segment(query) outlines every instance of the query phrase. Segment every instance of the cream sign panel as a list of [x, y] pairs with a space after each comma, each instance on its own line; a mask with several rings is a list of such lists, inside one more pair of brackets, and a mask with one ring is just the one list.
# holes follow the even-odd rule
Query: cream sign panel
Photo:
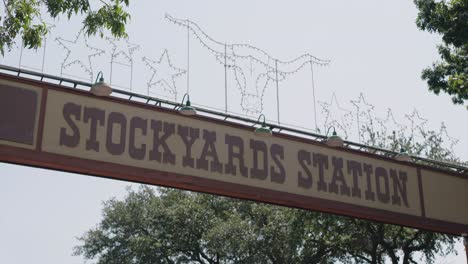
[[468, 200], [468, 177], [465, 170], [460, 172], [439, 169], [412, 162], [399, 162], [392, 159], [344, 148], [332, 148], [321, 143], [292, 136], [276, 134], [271, 137], [259, 137], [253, 132], [253, 128], [201, 116], [183, 116], [175, 111], [115, 98], [93, 96], [90, 93], [0, 74], [0, 161], [12, 163], [80, 173], [204, 192], [327, 212], [455, 234], [468, 233], [468, 212], [465, 208]]
[[42, 146], [44, 151], [73, 157], [119, 164], [231, 183], [351, 204], [416, 216], [422, 215], [418, 176], [416, 168], [384, 160], [276, 136], [270, 137], [258, 137], [250, 130], [204, 120], [156, 110], [53, 90], [48, 90]]

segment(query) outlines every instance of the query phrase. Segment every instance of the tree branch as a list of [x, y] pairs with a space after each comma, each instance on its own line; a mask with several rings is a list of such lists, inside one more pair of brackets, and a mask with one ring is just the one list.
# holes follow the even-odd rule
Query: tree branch
[[214, 261], [205, 254], [202, 249], [198, 249], [198, 252], [200, 256], [206, 260], [211, 264], [214, 264]]
[[99, 1], [109, 7], [110, 5], [106, 2], [102, 0], [99, 0]]
[[8, 4], [7, 4], [6, 0], [3, 0], [4, 5], [6, 10], [7, 10], [7, 15], [8, 13], [9, 18], [13, 17], [13, 14], [12, 16], [11, 11]]

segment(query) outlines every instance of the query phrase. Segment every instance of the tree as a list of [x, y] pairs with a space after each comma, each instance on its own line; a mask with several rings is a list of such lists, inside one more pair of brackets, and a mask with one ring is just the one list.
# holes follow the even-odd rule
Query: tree
[[76, 247], [74, 253], [89, 259], [96, 259], [98, 264], [117, 263], [303, 263], [334, 263], [339, 260], [345, 263], [383, 263], [388, 258], [393, 263], [414, 263], [416, 252], [422, 253], [429, 264], [436, 254], [452, 253], [455, 237], [398, 226], [388, 225], [361, 220], [269, 205], [171, 189], [153, 189], [146, 186], [137, 191], [130, 191], [123, 202], [113, 199], [105, 203], [103, 220], [98, 227], [89, 231], [80, 238], [82, 245]]
[[439, 53], [442, 61], [433, 63], [431, 67], [424, 69], [422, 73], [422, 79], [427, 81], [430, 91], [438, 94], [442, 91], [452, 95], [452, 101], [456, 104], [463, 104], [468, 98], [468, 87], [467, 83], [468, 79], [468, 1], [464, 0], [438, 1], [434, 0], [414, 0], [416, 6], [419, 10], [416, 23], [420, 29], [438, 33], [442, 35], [442, 44], [438, 46]]
[[[355, 219], [343, 218], [342, 220], [346, 226], [347, 240], [343, 242], [347, 247], [346, 253], [351, 260], [347, 263], [385, 263], [386, 258], [393, 264], [403, 263], [404, 264], [414, 263], [418, 253], [425, 258], [425, 263], [432, 263], [436, 254], [444, 255], [454, 252], [453, 245], [456, 240], [453, 236], [421, 230]], [[411, 154], [417, 156], [423, 156], [430, 159], [462, 164], [468, 164], [462, 162], [454, 155], [452, 150], [444, 146], [444, 139], [443, 132], [445, 127], [442, 123], [440, 131], [430, 131], [418, 126], [412, 128], [411, 135], [407, 136], [401, 131], [397, 132], [393, 131], [389, 136], [381, 129], [375, 128], [372, 123], [372, 118], [369, 118], [368, 124], [362, 125], [361, 130], [365, 139], [364, 144], [375, 146], [396, 151], [402, 148], [406, 150]]]
[[45, 10], [52, 18], [56, 18], [62, 15], [67, 15], [68, 19], [75, 15], [81, 14], [85, 16], [83, 23], [83, 29], [89, 35], [94, 35], [98, 33], [102, 36], [105, 30], [109, 30], [116, 37], [126, 37], [125, 25], [130, 16], [124, 8], [129, 6], [129, 0], [110, 0], [107, 2], [100, 0], [101, 6], [93, 11], [93, 7], [88, 0], [3, 0], [4, 14], [0, 14], [0, 21], [2, 24], [0, 28], [0, 51], [3, 56], [6, 49], [11, 49], [15, 42], [15, 38], [19, 35], [22, 39], [23, 45], [28, 48], [37, 48], [41, 46], [44, 36], [48, 33], [49, 29], [46, 23], [41, 18], [41, 10]]
[[171, 189], [158, 189], [159, 194], [149, 187], [143, 187], [138, 191], [130, 191], [124, 201], [111, 200], [105, 203], [104, 218], [99, 227], [86, 233], [81, 239], [85, 244], [76, 248], [75, 253], [82, 254], [87, 258], [97, 258], [99, 263], [306, 263], [331, 263], [337, 253], [335, 248], [328, 245], [340, 239], [340, 233], [327, 232], [322, 235], [316, 232], [317, 229], [326, 230], [335, 219], [327, 215], [226, 198]]
[[[82, 244], [76, 247], [74, 253], [89, 259], [96, 259], [98, 264], [117, 263], [311, 263], [382, 263], [386, 262], [412, 264], [420, 256], [428, 263], [432, 263], [436, 254], [447, 254], [454, 251], [453, 246], [457, 239], [450, 235], [434, 233], [421, 230], [314, 212], [233, 199], [172, 189], [142, 187], [139, 191], [129, 190], [127, 197], [122, 201], [111, 199], [105, 203], [103, 219], [95, 229], [91, 229], [79, 238]], [[402, 146], [416, 155], [422, 155], [426, 157], [456, 161], [451, 151], [444, 147], [442, 134], [435, 131], [426, 131], [418, 127], [414, 129], [412, 136], [406, 138], [396, 133], [385, 136], [371, 125], [364, 125], [363, 130], [368, 144], [389, 148], [394, 150]]]

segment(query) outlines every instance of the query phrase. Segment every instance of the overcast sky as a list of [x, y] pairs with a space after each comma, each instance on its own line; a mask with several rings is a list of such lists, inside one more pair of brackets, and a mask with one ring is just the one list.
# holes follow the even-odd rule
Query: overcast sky
[[[164, 19], [166, 13], [174, 17], [194, 21], [213, 39], [226, 44], [245, 43], [260, 48], [279, 61], [287, 61], [306, 53], [331, 61], [327, 67], [314, 67], [314, 86], [310, 67], [303, 68], [279, 84], [281, 122], [310, 129], [323, 128], [332, 117], [348, 123], [348, 138], [358, 142], [356, 120], [351, 118], [357, 110], [350, 100], [359, 100], [360, 93], [373, 108], [372, 115], [390, 130], [399, 129], [408, 131], [412, 123], [406, 116], [417, 110], [426, 129], [439, 130], [441, 123], [445, 123], [449, 141], [460, 140], [453, 148], [455, 154], [468, 161], [468, 113], [463, 106], [453, 106], [448, 95], [435, 95], [427, 91], [426, 85], [420, 78], [420, 71], [438, 58], [436, 47], [441, 37], [417, 30], [414, 22], [417, 12], [412, 1], [303, 1], [293, 4], [282, 1], [133, 1], [131, 9], [132, 20], [128, 26], [129, 42], [140, 48], [128, 53], [133, 60], [133, 66], [122, 56], [112, 59], [113, 44], [106, 39], [92, 38], [84, 42], [79, 34], [81, 17], [68, 22], [65, 18], [58, 21], [46, 20], [55, 26], [48, 39], [43, 62], [43, 50], [20, 52], [20, 48], [14, 49], [0, 60], [1, 64], [41, 69], [43, 64], [45, 73], [91, 81], [99, 69], [117, 87], [144, 94], [148, 93], [148, 82], [153, 83], [159, 79], [152, 77], [151, 61], [159, 61], [166, 49], [173, 69], [189, 70], [189, 87], [186, 72], [164, 87], [153, 85], [149, 90], [151, 94], [174, 100], [175, 96], [167, 90], [176, 89], [178, 102], [188, 87], [194, 104], [224, 110], [224, 67], [217, 62], [215, 55], [191, 35], [189, 39], [189, 68], [187, 57], [187, 30]], [[0, 263], [84, 263], [83, 258], [71, 256], [73, 246], [78, 244], [76, 238], [97, 224], [101, 218], [102, 201], [126, 195], [126, 185], [136, 188], [137, 184], [53, 171], [11, 165], [2, 163], [0, 169]], [[255, 117], [259, 114], [244, 112], [240, 102], [241, 97], [233, 75], [228, 73], [228, 111]], [[271, 122], [277, 122], [276, 86], [270, 83], [265, 90], [263, 101], [263, 112]], [[464, 253], [459, 242], [460, 255], [439, 259], [437, 263], [464, 263]], [[74, 57], [83, 64], [66, 66]], [[388, 108], [392, 109], [396, 124], [388, 118]], [[247, 75], [246, 82], [255, 87], [254, 81]], [[252, 73], [256, 67], [255, 63], [249, 68]], [[91, 76], [84, 68], [93, 71]]]

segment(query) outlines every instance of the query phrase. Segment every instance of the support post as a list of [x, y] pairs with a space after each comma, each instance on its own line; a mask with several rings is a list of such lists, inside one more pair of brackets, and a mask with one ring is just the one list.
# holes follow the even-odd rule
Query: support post
[[228, 97], [227, 92], [228, 94], [227, 87], [227, 44], [224, 44], [224, 58], [225, 82], [225, 111], [226, 115], [228, 111]]
[[315, 131], [318, 131], [317, 118], [316, 102], [315, 89], [314, 72], [313, 67], [313, 63], [314, 62], [310, 61], [311, 71], [311, 81], [314, 105], [314, 119]]
[[43, 51], [43, 55], [41, 69], [41, 73], [44, 73], [45, 60], [46, 56], [47, 41], [47, 37], [45, 37], [44, 42], [44, 47], [43, 45], [44, 50]]
[[189, 94], [189, 82], [190, 64], [190, 29], [189, 22], [187, 19], [187, 69], [186, 73], [187, 85], [187, 89], [186, 93]]
[[278, 60], [275, 60], [275, 67], [276, 81], [277, 103], [277, 118], [278, 126], [280, 123], [280, 110], [279, 93], [279, 89], [278, 68]]
[[[132, 91], [133, 79], [133, 58], [131, 58], [130, 67], [131, 72], [130, 75], [130, 91]], [[177, 101], [177, 98], [176, 99]]]
[[22, 59], [23, 51], [24, 41], [22, 41], [20, 52], [20, 54], [18, 68], [21, 69], [22, 63]]
[[113, 56], [111, 56], [110, 67], [110, 73], [109, 80], [109, 84], [112, 85], [113, 69], [113, 58], [114, 60]]

